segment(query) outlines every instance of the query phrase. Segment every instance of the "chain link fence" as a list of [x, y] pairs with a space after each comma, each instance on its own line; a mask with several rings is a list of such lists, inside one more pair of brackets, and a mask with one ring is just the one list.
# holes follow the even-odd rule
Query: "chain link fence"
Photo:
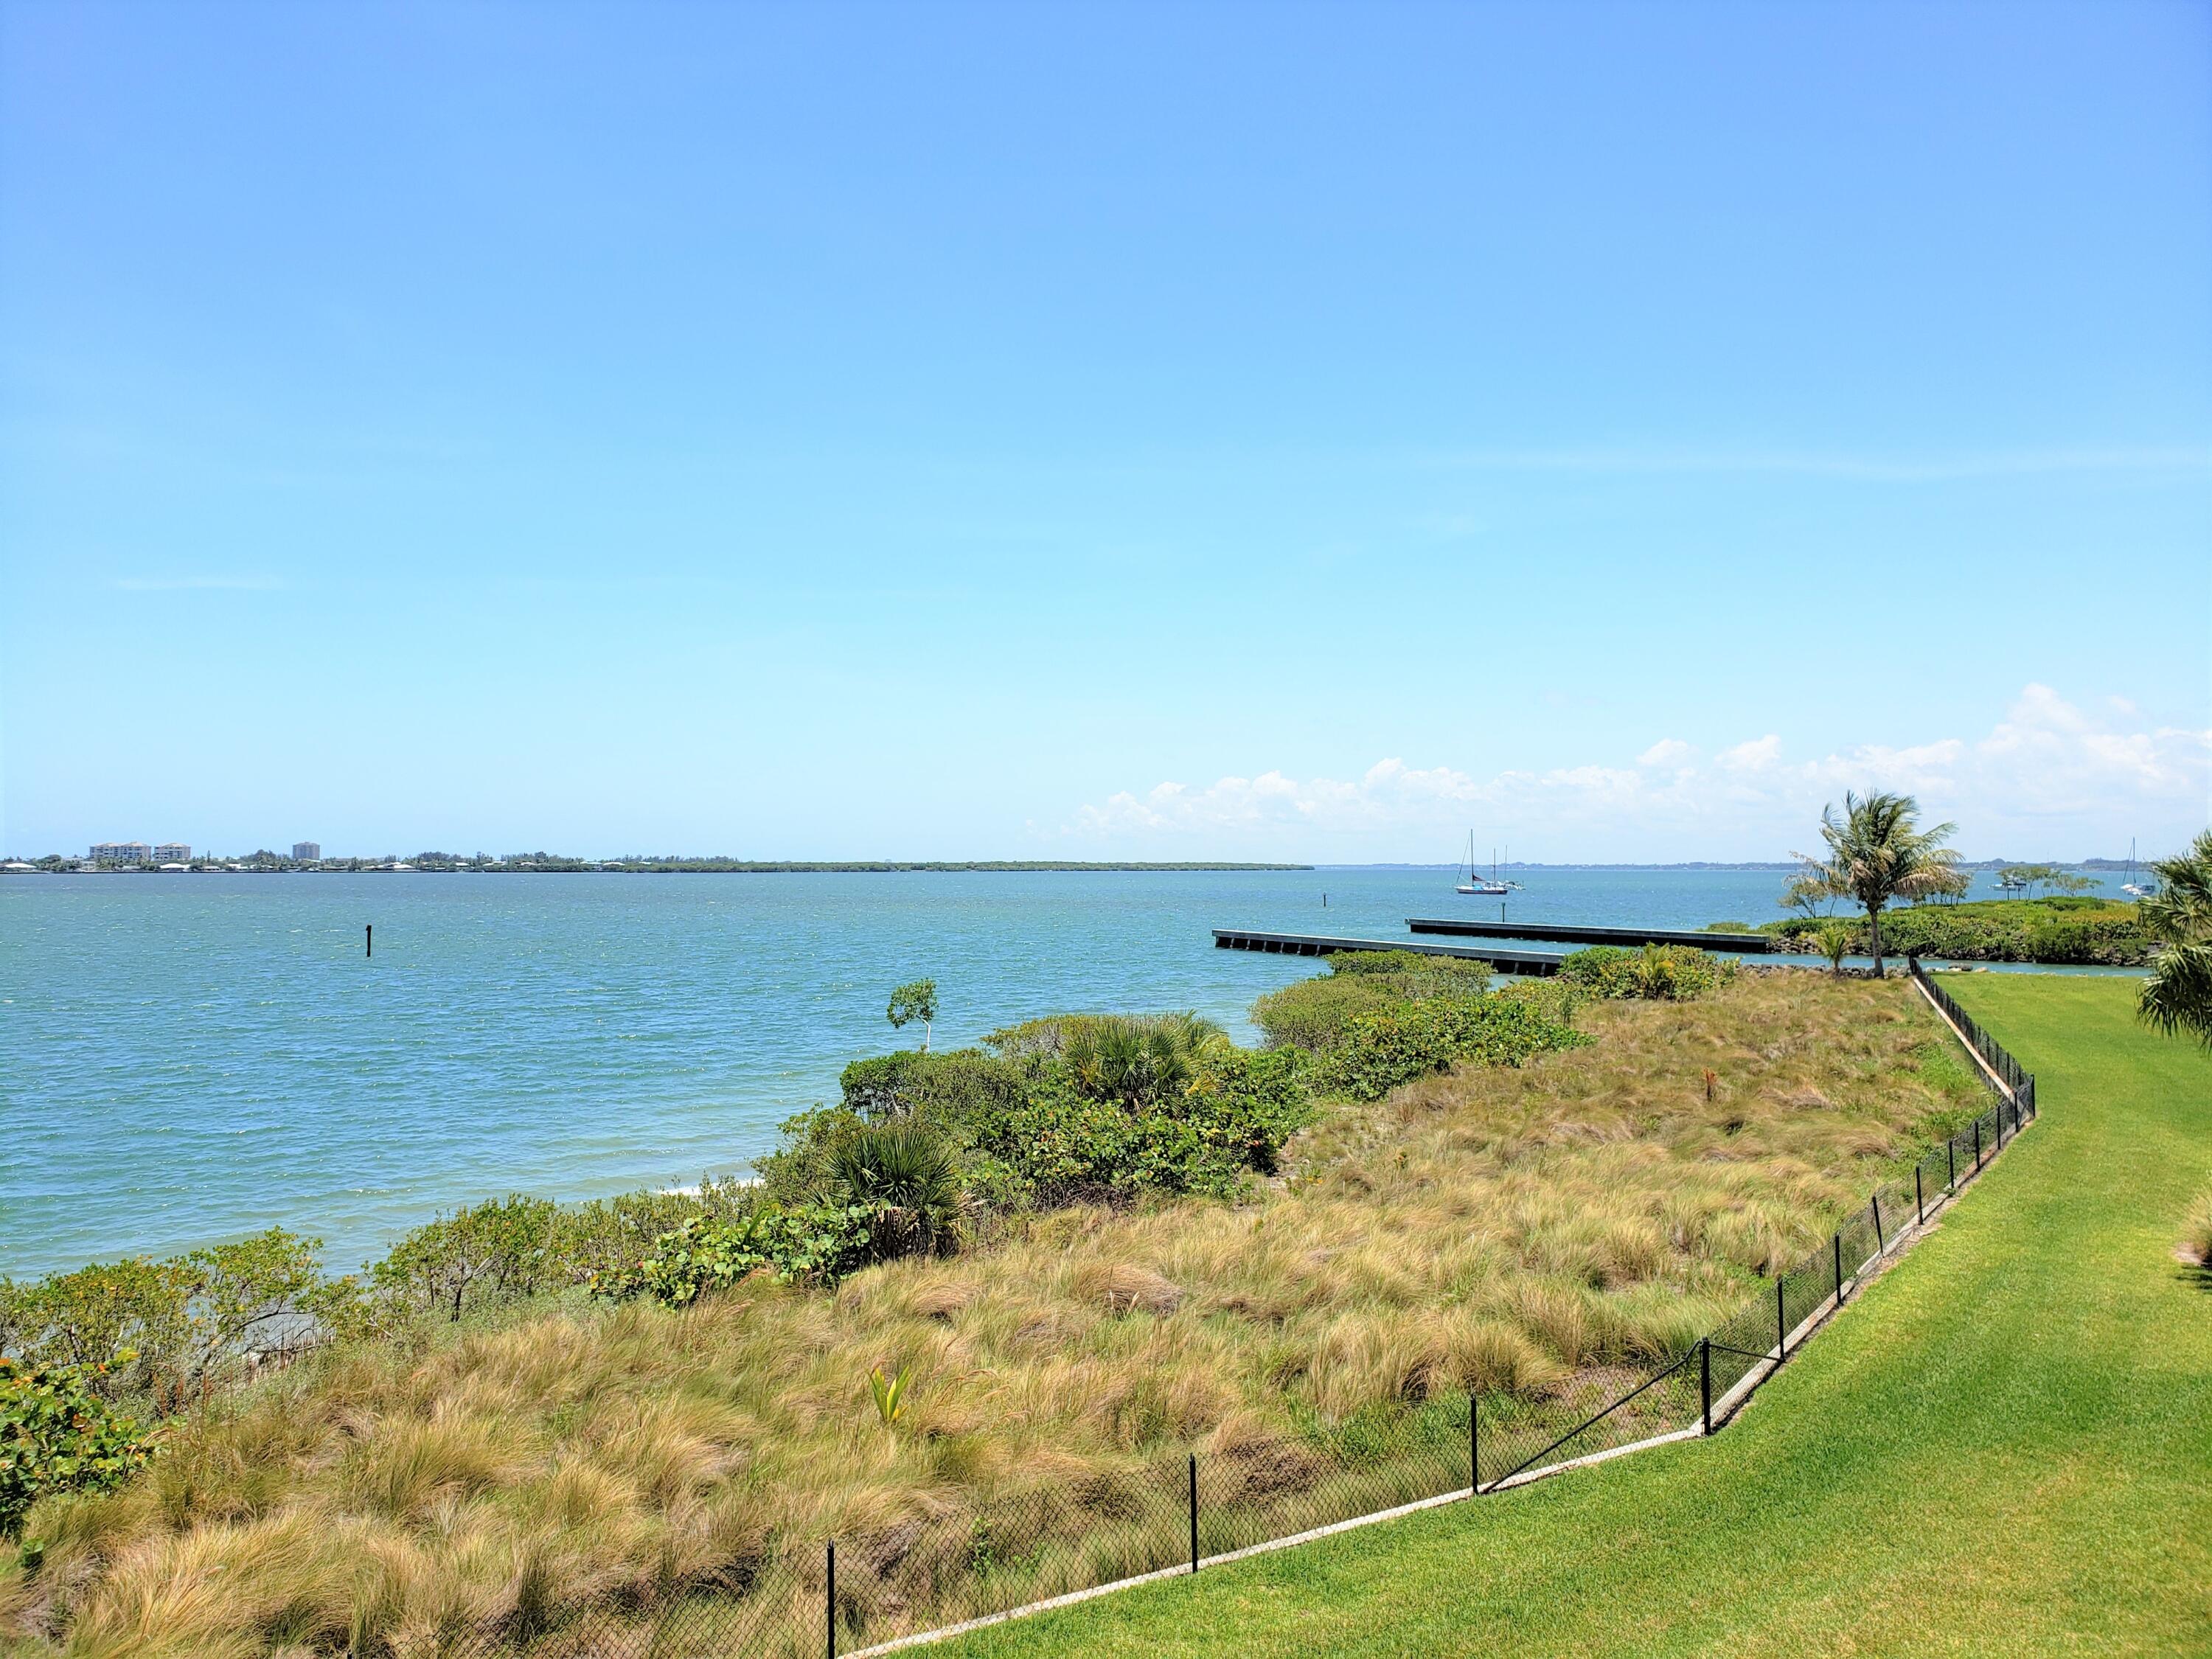
[[1208, 1562], [1426, 1503], [1468, 1498], [1660, 1440], [1711, 1433], [1899, 1247], [1953, 1199], [2035, 1114], [2034, 1079], [1924, 974], [1916, 958], [1908, 971], [1987, 1065], [1991, 1106], [1845, 1218], [1821, 1245], [1773, 1276], [1766, 1290], [1709, 1334], [1657, 1368], [1586, 1370], [1538, 1401], [1510, 1394], [1461, 1395], [1297, 1434], [1224, 1442], [1109, 1472], [1007, 1485], [975, 1503], [915, 1512], [836, 1538], [774, 1537], [706, 1580], [674, 1586], [659, 1601], [516, 1613], [500, 1628], [435, 1632], [386, 1644], [393, 1659], [779, 1659], [860, 1655], [971, 1621], [1151, 1577], [1200, 1571]]

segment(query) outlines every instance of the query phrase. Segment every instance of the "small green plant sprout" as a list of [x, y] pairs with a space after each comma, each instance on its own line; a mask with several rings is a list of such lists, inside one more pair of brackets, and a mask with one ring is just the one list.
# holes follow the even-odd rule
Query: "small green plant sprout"
[[886, 1015], [893, 1029], [902, 1029], [913, 1021], [921, 1020], [926, 1029], [921, 1049], [928, 1052], [933, 1020], [938, 1010], [937, 988], [933, 980], [925, 978], [900, 985], [892, 991]]
[[1849, 924], [1838, 920], [1823, 921], [1814, 932], [1812, 937], [1816, 947], [1830, 962], [1832, 974], [1839, 979], [1842, 975], [1842, 965], [1853, 941], [1853, 930]]
[[908, 1402], [907, 1397], [911, 1373], [911, 1366], [902, 1364], [893, 1375], [887, 1377], [880, 1365], [871, 1370], [869, 1380], [871, 1393], [882, 1425], [888, 1431], [895, 1431], [897, 1423], [904, 1414]]

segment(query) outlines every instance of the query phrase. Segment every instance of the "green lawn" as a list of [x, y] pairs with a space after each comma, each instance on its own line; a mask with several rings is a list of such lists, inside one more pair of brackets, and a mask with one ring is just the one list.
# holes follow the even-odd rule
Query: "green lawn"
[[2129, 980], [2011, 975], [1947, 981], [1960, 1001], [2039, 1075], [2042, 1117], [1924, 1241], [1853, 1303], [1722, 1434], [980, 1632], [939, 1651], [959, 1655], [1554, 1653], [1634, 1654], [2212, 1653], [2212, 1291], [2172, 1255], [2189, 1199], [2212, 1182], [2212, 1060], [2134, 1025]]

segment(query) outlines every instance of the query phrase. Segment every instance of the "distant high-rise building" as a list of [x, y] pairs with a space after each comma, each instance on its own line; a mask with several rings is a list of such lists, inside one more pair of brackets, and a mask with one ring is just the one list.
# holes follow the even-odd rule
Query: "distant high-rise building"
[[153, 850], [146, 843], [133, 842], [120, 843], [102, 843], [92, 845], [89, 856], [95, 863], [101, 862], [120, 865], [142, 865], [149, 862]]
[[191, 862], [192, 850], [189, 845], [179, 843], [167, 843], [156, 846], [152, 849], [151, 860], [157, 864]]
[[291, 858], [298, 862], [309, 862], [319, 861], [322, 856], [319, 843], [310, 842], [295, 842], [291, 848]]

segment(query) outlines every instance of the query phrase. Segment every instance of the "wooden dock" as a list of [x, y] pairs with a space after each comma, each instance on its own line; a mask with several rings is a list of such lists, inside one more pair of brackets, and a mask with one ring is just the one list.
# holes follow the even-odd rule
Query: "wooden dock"
[[1515, 923], [1456, 918], [1407, 918], [1407, 925], [1413, 933], [1526, 939], [1587, 945], [1635, 946], [1648, 944], [1676, 945], [1730, 954], [1753, 955], [1771, 953], [1777, 947], [1773, 936], [1762, 933], [1716, 933], [1701, 930], [1639, 928], [1589, 925]]
[[1388, 940], [1273, 933], [1216, 927], [1212, 930], [1216, 948], [1312, 957], [1343, 952], [1401, 951], [1485, 962], [1500, 973], [1541, 976], [1558, 974], [1562, 953], [1520, 950], [1509, 947], [1456, 945], [1393, 939]]

